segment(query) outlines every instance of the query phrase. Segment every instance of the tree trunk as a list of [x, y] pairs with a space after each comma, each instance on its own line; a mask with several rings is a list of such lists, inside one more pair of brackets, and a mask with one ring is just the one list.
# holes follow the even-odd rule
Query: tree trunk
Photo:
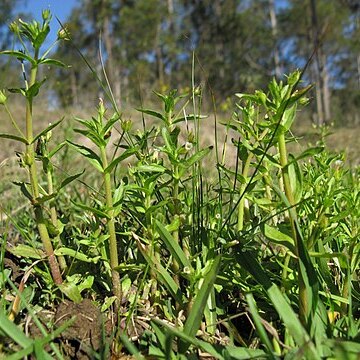
[[120, 107], [121, 105], [121, 91], [120, 80], [117, 75], [120, 71], [116, 71], [115, 66], [113, 52], [113, 40], [111, 32], [111, 24], [110, 20], [111, 8], [111, 4], [106, 0], [104, 0], [102, 4], [103, 8], [102, 30], [103, 34], [105, 47], [107, 58], [107, 74], [108, 78], [115, 100]]
[[329, 74], [327, 68], [327, 59], [326, 55], [322, 52], [322, 59], [321, 63], [322, 71], [321, 75], [323, 88], [322, 91], [323, 99], [324, 119], [325, 123], [329, 123], [331, 119], [330, 97], [331, 95], [329, 85]]
[[316, 4], [316, 0], [310, 0], [311, 22], [311, 27], [312, 41], [315, 52], [314, 63], [313, 67], [314, 71], [315, 81], [316, 101], [317, 107], [317, 124], [320, 126], [324, 124], [324, 112], [323, 101], [324, 97], [323, 92], [323, 84], [321, 63], [322, 51], [321, 45], [319, 40], [318, 22]]
[[72, 94], [71, 103], [73, 106], [77, 107], [79, 104], [78, 92], [79, 90], [77, 84], [76, 73], [74, 69], [71, 69], [70, 74], [71, 93]]
[[160, 85], [160, 86], [164, 85], [164, 71], [163, 56], [162, 52], [160, 36], [161, 34], [161, 24], [159, 21], [158, 27], [157, 25], [155, 44], [156, 61], [157, 67], [157, 78]]
[[280, 61], [280, 51], [278, 43], [278, 29], [276, 13], [275, 4], [274, 0], [269, 0], [269, 10], [271, 26], [273, 39], [274, 41], [274, 52], [273, 54], [274, 58], [275, 72], [275, 76], [279, 79], [282, 75], [282, 71]]

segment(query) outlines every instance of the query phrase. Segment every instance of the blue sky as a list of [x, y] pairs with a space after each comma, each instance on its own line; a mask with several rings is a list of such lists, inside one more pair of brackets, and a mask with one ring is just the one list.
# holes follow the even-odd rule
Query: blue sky
[[24, 11], [33, 14], [37, 18], [41, 18], [41, 11], [49, 7], [53, 14], [57, 16], [61, 21], [65, 21], [68, 16], [71, 12], [72, 8], [77, 5], [78, 1], [76, 0], [28, 0], [26, 1], [22, 1], [18, 7], [18, 11]]

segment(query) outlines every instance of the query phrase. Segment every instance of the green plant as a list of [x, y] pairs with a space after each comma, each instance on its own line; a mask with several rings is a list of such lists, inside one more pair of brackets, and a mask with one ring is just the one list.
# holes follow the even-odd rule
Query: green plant
[[[47, 57], [54, 44], [46, 51], [40, 55], [40, 50], [50, 30], [49, 24], [52, 16], [48, 10], [44, 10], [42, 14], [42, 24], [36, 21], [28, 23], [21, 20], [14, 22], [10, 25], [10, 29], [15, 33], [22, 46], [22, 50], [18, 51], [10, 50], [1, 51], [2, 55], [12, 56], [20, 61], [24, 77], [25, 87], [21, 88], [10, 89], [11, 92], [21, 94], [25, 99], [26, 104], [25, 127], [25, 135], [21, 130], [16, 120], [12, 115], [6, 103], [7, 99], [3, 91], [1, 102], [5, 107], [13, 124], [19, 135], [1, 134], [1, 137], [15, 140], [25, 144], [25, 152], [21, 155], [20, 162], [27, 170], [29, 175], [29, 187], [24, 183], [19, 184], [23, 193], [30, 201], [33, 207], [37, 226], [42, 243], [49, 263], [52, 276], [55, 283], [62, 284], [62, 277], [57, 259], [54, 254], [53, 246], [48, 227], [48, 222], [44, 213], [43, 207], [45, 202], [57, 195], [54, 192], [46, 193], [39, 187], [38, 174], [36, 163], [35, 143], [40, 140], [61, 122], [59, 121], [49, 126], [34, 137], [33, 130], [33, 107], [34, 99], [39, 93], [41, 87], [44, 83], [45, 79], [38, 81], [38, 68], [43, 65], [50, 66], [58, 66], [65, 67], [65, 65], [59, 61]], [[28, 78], [24, 63], [28, 63], [30, 67], [30, 74]], [[60, 31], [56, 42], [63, 39]], [[29, 51], [27, 45], [32, 46]], [[63, 267], [65, 265], [62, 260]]]
[[[80, 127], [73, 131], [83, 136], [85, 142], [73, 142], [67, 132], [66, 141], [51, 147], [52, 129], [60, 130], [60, 120], [34, 136], [31, 129], [33, 101], [43, 82], [36, 80], [36, 68], [43, 64], [62, 65], [39, 54], [40, 40], [44, 41], [51, 15], [44, 11], [43, 24], [22, 22], [11, 26], [21, 39], [25, 38], [31, 41], [35, 55], [13, 51], [2, 52], [29, 64], [32, 79], [25, 89], [14, 89], [25, 97], [28, 129], [25, 136], [10, 110], [5, 92], [1, 92], [0, 100], [18, 134], [0, 134], [4, 137], [25, 143], [26, 151], [19, 159], [29, 174], [29, 183], [15, 182], [35, 209], [35, 220], [26, 214], [12, 214], [2, 205], [7, 218], [1, 237], [0, 266], [0, 289], [2, 293], [0, 316], [0, 332], [14, 348], [0, 350], [13, 358], [33, 354], [38, 357], [62, 356], [54, 343], [68, 324], [48, 334], [35, 313], [57, 306], [67, 296], [77, 310], [83, 300], [97, 309], [90, 321], [102, 325], [101, 345], [89, 351], [96, 358], [126, 351], [140, 359], [151, 356], [161, 359], [199, 358], [203, 351], [218, 359], [333, 359], [338, 358], [355, 359], [359, 350], [360, 324], [358, 307], [360, 303], [358, 223], [360, 206], [359, 169], [349, 169], [344, 164], [344, 155], [328, 153], [324, 140], [293, 155], [290, 143], [297, 141], [291, 130], [299, 109], [308, 102], [306, 94], [310, 87], [299, 88], [301, 74], [298, 70], [282, 81], [272, 80], [266, 91], [258, 90], [250, 94], [237, 94], [236, 110], [224, 125], [236, 135], [232, 142], [236, 158], [234, 165], [226, 160], [226, 148], [212, 170], [205, 168], [204, 161], [211, 157], [212, 147], [202, 145], [202, 128], [207, 120], [201, 113], [202, 92], [193, 79], [191, 91], [182, 93], [172, 90], [165, 94], [155, 93], [160, 102], [160, 110], [140, 107], [143, 129], [138, 129], [118, 111], [111, 89], [101, 83], [106, 98], [100, 99], [95, 117], [75, 118]], [[12, 321], [23, 324], [29, 313], [42, 333], [41, 339], [31, 339], [20, 332]], [[85, 168], [61, 180], [57, 172], [60, 149], [70, 160], [68, 166]], [[42, 260], [51, 255], [51, 275], [44, 269]], [[11, 231], [21, 234], [21, 243], [11, 244]], [[100, 83], [102, 79], [84, 56], [85, 62]], [[104, 103], [112, 104], [114, 113], [109, 115]], [[37, 172], [36, 164], [41, 161], [43, 172]], [[81, 163], [82, 158], [88, 160], [91, 169]], [[151, 128], [146, 125], [149, 115], [153, 120]], [[23, 267], [26, 272], [19, 282], [19, 273]], [[44, 350], [45, 345], [51, 346], [51, 355]], [[63, 28], [60, 37], [69, 35]], [[102, 314], [108, 321], [100, 324]], [[38, 231], [43, 242], [39, 247]]]

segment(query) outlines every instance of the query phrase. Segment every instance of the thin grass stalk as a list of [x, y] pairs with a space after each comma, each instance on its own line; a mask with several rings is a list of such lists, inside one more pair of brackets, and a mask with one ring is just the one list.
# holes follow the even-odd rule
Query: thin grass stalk
[[[305, 327], [306, 325], [306, 314], [308, 313], [309, 307], [307, 299], [307, 292], [304, 280], [302, 276], [302, 272], [300, 270], [300, 262], [298, 250], [299, 248], [299, 240], [297, 234], [295, 223], [296, 219], [296, 208], [291, 208], [288, 213], [290, 223], [295, 246], [295, 255], [298, 259], [298, 276], [299, 298], [299, 316], [300, 320]], [[278, 145], [280, 157], [280, 164], [282, 168], [282, 177], [284, 185], [285, 194], [291, 206], [295, 206], [295, 201], [291, 186], [288, 163], [285, 137], [285, 133], [281, 132], [278, 139]]]
[[[111, 217], [107, 220], [107, 224], [109, 236], [109, 242], [110, 262], [112, 282], [113, 288], [113, 292], [117, 299], [118, 305], [122, 298], [122, 291], [120, 277], [120, 273], [115, 269], [119, 266], [118, 259], [118, 254], [116, 234], [115, 225], [115, 220], [113, 214], [113, 202], [112, 193], [111, 174], [108, 172], [104, 172], [103, 175], [107, 213]], [[104, 169], [108, 166], [108, 162], [105, 145], [100, 147], [101, 159]]]
[[[35, 160], [35, 151], [33, 141], [33, 98], [28, 96], [26, 103], [26, 136], [28, 144], [26, 145], [25, 162], [28, 167], [29, 173], [29, 177], [33, 199], [32, 198], [32, 203], [35, 215], [35, 219], [42, 243], [49, 262], [50, 270], [55, 284], [62, 284], [62, 278], [58, 262], [54, 254], [53, 248], [44, 217], [41, 205], [36, 202], [40, 195], [37, 174], [37, 170]], [[35, 84], [37, 75], [37, 66], [31, 66], [30, 80], [26, 90]], [[34, 59], [38, 59], [38, 51], [35, 51]]]

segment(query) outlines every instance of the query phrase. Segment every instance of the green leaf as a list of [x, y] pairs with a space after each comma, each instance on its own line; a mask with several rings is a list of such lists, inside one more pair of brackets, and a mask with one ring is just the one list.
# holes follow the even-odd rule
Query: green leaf
[[180, 339], [185, 343], [191, 344], [209, 354], [217, 359], [224, 360], [247, 360], [259, 358], [267, 358], [267, 354], [263, 350], [238, 347], [228, 345], [226, 346], [217, 345], [213, 345], [208, 342], [200, 340], [195, 337], [192, 337], [188, 335], [183, 331], [175, 327], [169, 325], [163, 321], [159, 319], [153, 318], [150, 323], [151, 325], [155, 323], [165, 328], [169, 332]]
[[190, 268], [191, 270], [191, 264], [189, 260], [183, 251], [180, 246], [175, 240], [164, 226], [157, 220], [155, 220], [156, 226], [159, 233], [160, 237], [165, 244], [167, 248], [171, 255], [175, 258], [177, 262], [181, 267], [182, 269], [186, 267]]
[[[318, 154], [324, 151], [325, 147], [323, 146], [319, 146], [315, 147], [309, 148], [304, 151], [298, 156], [292, 161], [294, 161], [298, 161], [305, 158], [309, 157], [313, 157], [313, 156]], [[291, 164], [292, 160], [288, 163]]]
[[305, 356], [307, 358], [316, 360], [320, 360], [321, 358], [315, 348], [315, 347], [308, 334], [301, 323], [297, 315], [291, 307], [286, 299], [277, 286], [274, 283], [267, 291], [269, 297], [289, 332], [293, 337], [298, 346], [302, 348]]
[[18, 59], [29, 61], [32, 65], [36, 65], [36, 63], [34, 59], [30, 56], [29, 56], [22, 52], [20, 51], [6, 50], [0, 52], [0, 55], [7, 55], [15, 57]]
[[106, 124], [101, 131], [101, 133], [103, 137], [111, 130], [115, 123], [119, 121], [120, 118], [118, 114], [116, 114], [110, 118], [107, 122]]
[[208, 118], [208, 116], [206, 115], [198, 115], [190, 114], [185, 117], [182, 117], [178, 118], [171, 123], [174, 124], [185, 121], [192, 121], [196, 119], [201, 119]]
[[82, 301], [82, 297], [78, 288], [73, 282], [63, 282], [62, 284], [58, 285], [58, 286], [62, 293], [66, 295], [69, 299], [76, 303], [80, 303]]
[[152, 164], [150, 165], [140, 165], [133, 168], [133, 171], [136, 172], [147, 172], [162, 173], [166, 171], [167, 170], [164, 166], [156, 164]]
[[207, 301], [207, 304], [204, 310], [204, 314], [206, 326], [206, 330], [209, 334], [214, 335], [215, 335], [217, 327], [217, 322], [216, 303], [215, 290], [215, 286], [211, 291]]
[[22, 137], [10, 134], [2, 133], [0, 133], [0, 138], [4, 138], [18, 141], [23, 143], [27, 145], [29, 144], [27, 140], [28, 139], [26, 139]]
[[21, 94], [26, 97], [26, 89], [24, 88], [10, 88], [7, 90], [11, 93], [16, 93]]
[[62, 247], [55, 250], [54, 249], [54, 254], [57, 256], [63, 255], [72, 257], [78, 260], [89, 263], [95, 263], [95, 264], [99, 261], [100, 257], [100, 256], [93, 257], [89, 257], [89, 256], [76, 250], [68, 248]]
[[100, 217], [100, 218], [104, 218], [109, 219], [111, 218], [107, 213], [96, 208], [92, 207], [79, 203], [72, 201], [73, 204], [78, 207], [86, 211], [92, 212], [94, 214]]
[[41, 195], [37, 198], [35, 200], [36, 203], [39, 204], [43, 204], [48, 201], [53, 199], [58, 195], [57, 192], [54, 192], [54, 193], [46, 195]]
[[67, 139], [67, 143], [71, 146], [78, 152], [88, 159], [87, 160], [96, 168], [96, 169], [102, 173], [104, 172], [102, 165], [101, 159], [99, 157], [94, 151], [89, 148], [85, 146], [74, 143], [68, 140]]
[[65, 141], [61, 143], [56, 146], [53, 150], [49, 152], [48, 157], [50, 159], [59, 151], [66, 145], [66, 141]]
[[26, 90], [26, 96], [31, 99], [37, 96], [39, 92], [40, 88], [46, 80], [46, 78], [41, 81], [37, 82], [36, 82]]
[[101, 312], [105, 312], [106, 310], [110, 308], [110, 307], [114, 302], [117, 298], [117, 296], [109, 296], [111, 297], [106, 297], [105, 300], [104, 300], [100, 310]]
[[282, 245], [289, 249], [293, 254], [295, 254], [295, 250], [294, 241], [292, 237], [267, 224], [262, 224], [261, 228], [264, 234], [267, 238], [280, 245]]
[[164, 358], [167, 359], [172, 360], [170, 359], [176, 360], [177, 358], [173, 351], [168, 351], [168, 354], [165, 354], [167, 346], [167, 338], [174, 336], [171, 332], [167, 334], [166, 335], [166, 331], [163, 331], [159, 325], [154, 322], [151, 322], [151, 327], [154, 332], [156, 336], [157, 344], [160, 348], [161, 350], [164, 354]]
[[269, 357], [267, 355], [263, 350], [259, 349], [255, 349], [239, 347], [231, 346], [226, 346], [223, 352], [224, 355], [226, 360], [244, 360], [261, 359], [265, 359]]
[[36, 259], [44, 259], [46, 256], [43, 250], [39, 249], [36, 249], [28, 245], [22, 244], [20, 244], [14, 247], [9, 247], [7, 250], [14, 255], [20, 257]]
[[40, 137], [45, 135], [54, 128], [61, 123], [64, 119], [64, 117], [63, 116], [60, 120], [52, 124], [51, 124], [45, 129], [35, 136], [31, 143], [35, 143]]
[[289, 131], [295, 118], [297, 107], [295, 103], [294, 105], [284, 111], [282, 118], [282, 126], [284, 127], [284, 131]]
[[145, 360], [145, 358], [135, 346], [133, 343], [123, 331], [119, 336], [121, 341], [126, 348], [133, 357], [136, 360]]
[[207, 155], [208, 155], [213, 148], [213, 146], [210, 146], [197, 152], [188, 159], [182, 164], [181, 162], [180, 164], [181, 166], [186, 168], [190, 167], [196, 163], [200, 161]]
[[137, 152], [137, 149], [135, 148], [130, 148], [126, 150], [121, 154], [121, 155], [116, 158], [104, 169], [104, 173], [111, 173], [115, 166], [116, 166], [121, 162], [127, 158], [131, 156]]
[[179, 304], [183, 303], [181, 292], [178, 286], [172, 277], [162, 265], [153, 257], [149, 256], [147, 247], [141, 243], [139, 237], [133, 232], [133, 236], [137, 243], [139, 249], [141, 253], [149, 265], [151, 269], [157, 273], [159, 282], [160, 282], [167, 288], [170, 293]]
[[50, 28], [49, 26], [45, 26], [39, 31], [38, 31], [37, 35], [32, 42], [35, 49], [40, 49], [40, 48], [43, 44], [50, 30]]
[[61, 61], [53, 59], [47, 58], [43, 59], [41, 59], [39, 60], [39, 64], [51, 65], [60, 67], [67, 68], [68, 66]]
[[82, 172], [72, 175], [63, 180], [60, 185], [57, 189], [57, 191], [58, 191], [66, 186], [70, 183], [75, 180], [79, 177], [84, 174], [85, 170], [82, 171]]
[[257, 308], [254, 297], [253, 297], [252, 293], [248, 293], [247, 295], [246, 293], [246, 299], [249, 306], [249, 309], [253, 319], [255, 326], [257, 332], [262, 342], [266, 347], [268, 353], [271, 359], [275, 359], [274, 353], [274, 349], [272, 344], [265, 329], [258, 311]]
[[22, 193], [26, 198], [30, 200], [30, 202], [33, 202], [33, 197], [29, 190], [27, 188], [27, 184], [23, 182], [13, 182], [14, 185], [19, 186]]
[[28, 347], [32, 345], [32, 340], [23, 333], [20, 328], [7, 318], [2, 307], [0, 309], [0, 329], [15, 342], [19, 345], [24, 348]]
[[[184, 333], [189, 336], [194, 337], [199, 329], [207, 302], [210, 293], [213, 288], [220, 266], [221, 260], [221, 256], [217, 256], [214, 260], [209, 271], [205, 277], [197, 294], [194, 299], [193, 305], [185, 323], [184, 328]], [[179, 343], [179, 352], [185, 353], [190, 345], [181, 341]]]
[[289, 167], [289, 175], [291, 187], [294, 197], [295, 203], [299, 202], [302, 199], [303, 195], [303, 175], [300, 167], [298, 162], [296, 161], [291, 161], [294, 157], [290, 154], [289, 153], [289, 158], [291, 163]]
[[166, 127], [163, 127], [161, 133], [162, 131], [162, 136], [165, 143], [166, 148], [169, 153], [171, 154], [175, 151], [175, 147], [170, 135], [169, 132]]
[[164, 121], [165, 121], [165, 117], [160, 113], [152, 110], [146, 109], [136, 108], [136, 110], [146, 114], [150, 115], [154, 117], [156, 117]]

